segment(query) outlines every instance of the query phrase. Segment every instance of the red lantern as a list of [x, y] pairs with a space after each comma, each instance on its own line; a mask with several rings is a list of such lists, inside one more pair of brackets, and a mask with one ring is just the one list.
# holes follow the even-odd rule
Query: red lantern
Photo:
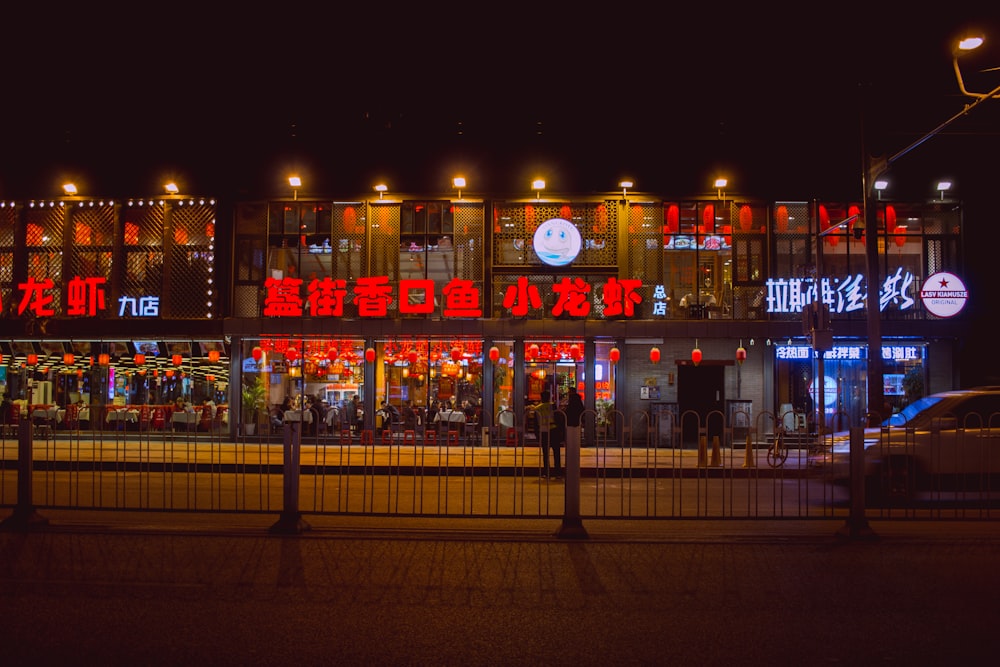
[[489, 358], [491, 362], [495, 363], [499, 360], [500, 352], [498, 347], [494, 346], [489, 349]]
[[211, 383], [215, 381], [215, 376], [211, 374], [207, 374], [209, 375], [206, 375], [206, 380]]
[[182, 355], [178, 354], [174, 354], [173, 356], [172, 354], [172, 361], [173, 365], [178, 366], [182, 364], [183, 360]]
[[136, 366], [141, 366], [145, 364], [146, 360], [145, 355], [141, 353], [139, 353], [134, 356], [134, 362]]
[[581, 359], [582, 355], [580, 346], [577, 344], [572, 344], [569, 349], [569, 353], [571, 358], [575, 361], [579, 361]]
[[207, 355], [210, 362], [213, 363], [217, 363], [220, 359], [220, 352], [217, 350], [210, 350]]
[[650, 351], [650, 361], [655, 364], [660, 362], [661, 356], [660, 348], [653, 346]]
[[376, 357], [376, 353], [374, 348], [367, 348], [365, 351], [365, 358], [367, 362], [371, 363], [375, 361]]
[[73, 365], [74, 361], [75, 361], [75, 357], [73, 353], [65, 353], [63, 357], [63, 363], [66, 365]]
[[408, 360], [410, 364], [414, 364], [418, 361], [419, 356], [416, 350], [410, 350], [408, 353]]
[[620, 350], [616, 347], [612, 347], [609, 353], [609, 358], [612, 364], [616, 364], [620, 359]]
[[898, 225], [895, 229], [896, 233], [894, 237], [894, 241], [898, 248], [902, 248], [906, 242], [906, 238], [905, 234], [907, 229], [907, 225]]
[[259, 362], [263, 355], [263, 349], [259, 346], [255, 346], [250, 353], [252, 357], [255, 362]]
[[462, 356], [462, 352], [461, 347], [455, 346], [451, 349], [450, 356], [452, 360], [458, 360]]
[[327, 357], [330, 362], [334, 362], [339, 356], [339, 350], [335, 347], [330, 347], [327, 352]]
[[289, 347], [285, 352], [285, 357], [290, 363], [294, 363], [298, 359], [299, 355], [297, 348], [293, 347]]
[[76, 374], [78, 378], [82, 378], [84, 373], [83, 370], [84, 369], [77, 369]]
[[99, 365], [104, 366], [109, 365], [110, 361], [110, 357], [108, 353], [103, 353], [98, 355], [98, 361]]
[[0, 354], [0, 365], [4, 364], [3, 363], [3, 356], [1, 352]]
[[747, 351], [742, 345], [736, 349], [736, 360], [738, 364], [742, 365], [745, 360], [747, 356]]
[[780, 232], [787, 232], [789, 224], [789, 215], [787, 207], [781, 204], [776, 211], [776, 218], [777, 230]]
[[745, 232], [749, 232], [753, 225], [753, 214], [751, 206], [747, 204], [745, 204], [740, 207], [739, 214], [739, 223], [741, 231]]
[[166, 377], [171, 379], [174, 375], [174, 370], [168, 368], [165, 372]]
[[679, 208], [677, 204], [669, 204], [667, 211], [667, 225], [668, 231], [672, 234], [678, 233], [679, 227]]
[[37, 365], [38, 361], [38, 354], [31, 353], [26, 355], [26, 363], [29, 365]]
[[886, 230], [890, 234], [895, 231], [897, 224], [897, 218], [895, 210], [892, 205], [887, 205], [885, 212]]
[[708, 204], [703, 211], [703, 231], [707, 234], [713, 234], [715, 227], [715, 220], [714, 205]]
[[691, 354], [691, 359], [694, 365], [698, 366], [702, 360], [703, 357], [702, 352], [698, 346], [697, 339], [696, 344]]
[[526, 352], [529, 359], [533, 359], [538, 356], [539, 352], [539, 346], [533, 343], [527, 348]]

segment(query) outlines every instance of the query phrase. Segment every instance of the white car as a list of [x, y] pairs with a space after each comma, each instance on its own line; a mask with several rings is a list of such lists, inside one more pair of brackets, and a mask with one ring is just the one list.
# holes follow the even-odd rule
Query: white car
[[[878, 427], [864, 429], [864, 468], [866, 479], [866, 498], [875, 502], [897, 500], [912, 501], [926, 496], [972, 500], [1000, 497], [1000, 387], [981, 387], [973, 389], [948, 391], [923, 397], [893, 415]], [[822, 439], [825, 446], [809, 458], [811, 467], [819, 470], [835, 483], [849, 483], [850, 432], [838, 432]]]

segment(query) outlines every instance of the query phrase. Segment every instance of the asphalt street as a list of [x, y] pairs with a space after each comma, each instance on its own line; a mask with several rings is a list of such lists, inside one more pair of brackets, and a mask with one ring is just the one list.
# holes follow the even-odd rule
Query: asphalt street
[[25, 532], [0, 532], [0, 636], [4, 665], [317, 665], [340, 664], [391, 665], [794, 665], [819, 664], [994, 665], [1000, 652], [996, 591], [1000, 590], [1000, 530], [991, 522], [873, 522], [865, 539], [844, 539], [837, 521], [590, 521], [587, 539], [556, 539], [557, 521], [390, 519], [363, 517], [305, 517], [309, 528], [296, 536], [271, 534], [274, 516], [168, 514], [66, 511], [46, 513], [47, 527]]

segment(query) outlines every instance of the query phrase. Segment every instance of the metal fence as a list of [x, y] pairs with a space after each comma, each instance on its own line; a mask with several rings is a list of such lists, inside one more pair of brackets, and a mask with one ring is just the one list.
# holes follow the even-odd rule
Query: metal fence
[[[312, 433], [296, 422], [234, 441], [224, 432], [123, 430], [57, 431], [25, 424], [3, 432], [0, 503], [5, 508], [122, 510], [327, 514], [441, 517], [564, 518], [567, 498], [578, 495], [580, 519], [814, 519], [845, 519], [850, 509], [851, 487], [831, 477], [835, 448], [832, 435], [817, 437], [798, 427], [799, 420], [764, 412], [751, 421], [749, 415], [713, 413], [701, 420], [694, 412], [656, 420], [645, 414], [619, 415], [598, 425], [595, 413], [584, 414], [578, 473], [564, 474], [566, 447], [547, 478], [537, 435], [519, 425], [503, 429], [467, 427], [453, 435], [390, 428], [380, 431]], [[959, 495], [908, 496], [907, 503], [872, 503], [864, 509], [870, 517], [997, 518], [992, 468], [983, 468], [978, 489]], [[900, 469], [888, 467], [869, 482], [868, 491], [897, 483]], [[962, 436], [994, 444], [991, 434], [1000, 431], [987, 429]]]

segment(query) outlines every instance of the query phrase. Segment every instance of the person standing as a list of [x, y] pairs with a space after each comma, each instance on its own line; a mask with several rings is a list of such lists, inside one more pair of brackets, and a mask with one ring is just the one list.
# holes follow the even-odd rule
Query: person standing
[[[542, 455], [543, 469], [543, 477], [547, 479], [561, 479], [561, 471], [559, 443], [555, 441], [556, 437], [555, 430], [554, 409], [552, 404], [550, 391], [544, 390], [541, 394], [541, 400], [534, 407], [538, 427], [539, 441]], [[553, 458], [553, 467], [550, 469], [550, 458], [549, 451], [551, 447]]]
[[581, 418], [585, 409], [582, 398], [575, 387], [570, 387], [568, 394], [568, 398], [567, 405], [565, 409], [566, 421], [566, 427], [581, 427]]

